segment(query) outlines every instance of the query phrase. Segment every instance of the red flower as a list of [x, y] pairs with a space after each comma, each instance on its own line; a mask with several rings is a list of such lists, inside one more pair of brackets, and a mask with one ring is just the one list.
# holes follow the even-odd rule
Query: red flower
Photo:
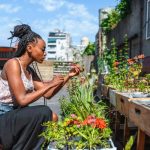
[[82, 125], [90, 125], [95, 128], [96, 127], [102, 129], [106, 128], [107, 125], [106, 124], [105, 120], [100, 118], [96, 118], [95, 116], [88, 116], [82, 123]]
[[74, 119], [73, 124], [77, 125], [81, 123], [77, 120], [75, 120]]
[[82, 124], [83, 125], [88, 125], [88, 120], [87, 119], [83, 121]]
[[87, 117], [82, 123], [82, 125], [92, 125], [95, 121], [96, 120], [95, 116], [91, 115]]
[[103, 129], [106, 128], [106, 124], [105, 120], [101, 119], [102, 118], [97, 118], [95, 123], [96, 127], [101, 128], [99, 129]]

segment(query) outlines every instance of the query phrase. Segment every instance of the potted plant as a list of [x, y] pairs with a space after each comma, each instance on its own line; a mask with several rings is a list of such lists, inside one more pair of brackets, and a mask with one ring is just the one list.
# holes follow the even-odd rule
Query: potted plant
[[93, 89], [93, 87], [89, 85], [89, 81], [85, 82], [83, 83], [85, 84], [80, 84], [80, 80], [76, 79], [71, 81], [68, 88], [69, 94], [69, 98], [67, 99], [63, 97], [60, 101], [61, 105], [62, 115], [62, 120], [57, 123], [58, 122], [51, 122], [43, 123], [45, 124], [43, 125], [47, 127], [45, 131], [41, 134], [45, 139], [45, 144], [50, 142], [49, 149], [64, 149], [62, 148], [71, 149], [103, 149], [101, 148], [115, 149], [115, 148], [110, 138], [111, 138], [111, 129], [109, 128], [108, 109], [108, 108], [104, 102], [97, 102], [99, 103], [94, 102]]
[[99, 118], [93, 115], [90, 115], [85, 119], [84, 120], [74, 114], [69, 115], [71, 116], [65, 118], [64, 120], [59, 122], [60, 123], [52, 122], [48, 122], [44, 124], [47, 128], [46, 128], [45, 132], [42, 133], [42, 135], [45, 139], [45, 142], [50, 143], [49, 148], [49, 150], [56, 149], [61, 149], [65, 148], [72, 149], [98, 149], [107, 148], [111, 150], [113, 148], [114, 150], [114, 145], [113, 145], [111, 140], [110, 139], [111, 130], [109, 129], [107, 121], [103, 118]]

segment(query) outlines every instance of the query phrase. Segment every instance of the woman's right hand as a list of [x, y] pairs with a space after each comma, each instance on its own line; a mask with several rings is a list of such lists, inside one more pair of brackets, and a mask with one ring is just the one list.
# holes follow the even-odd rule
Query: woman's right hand
[[52, 83], [56, 84], [57, 85], [61, 85], [62, 84], [63, 86], [64, 81], [64, 77], [61, 75], [55, 75], [52, 81]]

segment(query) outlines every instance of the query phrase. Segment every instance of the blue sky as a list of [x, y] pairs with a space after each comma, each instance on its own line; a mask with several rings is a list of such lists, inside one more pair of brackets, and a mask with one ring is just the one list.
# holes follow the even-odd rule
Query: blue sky
[[38, 33], [46, 40], [48, 35], [49, 31], [53, 31], [55, 29], [59, 29], [71, 34], [73, 44], [79, 44], [80, 41], [82, 37], [87, 36], [91, 42], [93, 42], [95, 38], [95, 36], [98, 30], [98, 10], [101, 8], [109, 7], [113, 7], [117, 5], [117, 0], [0, 0], [0, 46], [9, 46], [10, 41], [6, 39], [11, 36], [10, 35], [10, 31], [13, 30], [13, 27], [18, 24], [23, 23], [28, 24], [31, 26], [32, 30]]

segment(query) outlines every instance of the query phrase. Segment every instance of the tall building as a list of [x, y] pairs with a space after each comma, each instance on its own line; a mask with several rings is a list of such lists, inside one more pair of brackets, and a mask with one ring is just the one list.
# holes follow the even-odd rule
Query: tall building
[[71, 51], [71, 39], [70, 34], [63, 32], [59, 30], [54, 30], [56, 31], [50, 32], [49, 33], [47, 44], [47, 60], [51, 60], [66, 61], [70, 61], [72, 58], [73, 57]]

